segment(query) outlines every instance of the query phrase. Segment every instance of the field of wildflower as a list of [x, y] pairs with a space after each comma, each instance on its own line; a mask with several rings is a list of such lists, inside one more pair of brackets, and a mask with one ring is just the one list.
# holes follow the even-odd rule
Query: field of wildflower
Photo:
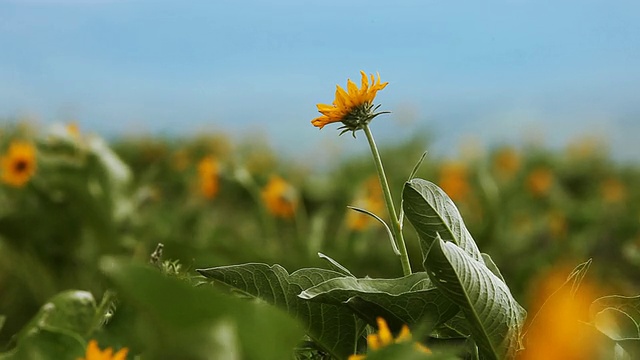
[[25, 122], [5, 122], [0, 131], [0, 360], [17, 359], [345, 359], [638, 359], [640, 350], [640, 164], [614, 161], [603, 144], [593, 139], [579, 139], [561, 151], [528, 144], [499, 145], [458, 158], [431, 157], [425, 133], [397, 144], [375, 144], [376, 123], [390, 116], [374, 99], [387, 83], [363, 72], [359, 85], [349, 80], [345, 88], [338, 86], [332, 104], [317, 104], [320, 115], [308, 125], [343, 135], [340, 141], [357, 141], [372, 154], [342, 158], [326, 169], [317, 169], [281, 159], [267, 146], [255, 141], [235, 142], [223, 134], [207, 134], [189, 138], [124, 137], [108, 141], [68, 123], [42, 129]]

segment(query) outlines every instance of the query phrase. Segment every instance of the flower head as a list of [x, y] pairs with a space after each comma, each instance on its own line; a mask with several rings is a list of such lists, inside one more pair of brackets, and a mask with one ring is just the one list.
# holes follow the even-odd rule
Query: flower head
[[[394, 339], [392, 334], [386, 322], [383, 318], [379, 317], [376, 319], [378, 327], [378, 333], [370, 334], [367, 337], [367, 345], [369, 351], [375, 351], [387, 346], [398, 343], [411, 341], [411, 334], [407, 325], [403, 325], [398, 336]], [[415, 345], [416, 350], [425, 353], [431, 353], [430, 349], [420, 343], [416, 342]], [[366, 359], [366, 355], [351, 355], [347, 360], [361, 360]]]
[[7, 152], [0, 160], [1, 172], [1, 181], [13, 187], [21, 187], [25, 185], [34, 174], [36, 169], [36, 149], [32, 144], [24, 141], [15, 141], [11, 143]]
[[527, 185], [530, 192], [535, 196], [541, 197], [547, 195], [552, 185], [553, 181], [553, 175], [550, 169], [545, 167], [538, 167], [532, 171], [529, 175], [527, 179]]
[[217, 193], [219, 189], [218, 176], [218, 163], [212, 156], [208, 156], [202, 159], [201, 159], [198, 165], [199, 185], [201, 194], [206, 198], [210, 199], [214, 198]]
[[507, 180], [512, 178], [516, 174], [519, 169], [521, 164], [521, 160], [518, 152], [514, 149], [509, 147], [505, 147], [497, 151], [494, 156], [493, 163], [493, 168], [495, 172], [501, 180]]
[[595, 332], [585, 323], [591, 303], [597, 297], [598, 289], [590, 282], [583, 280], [579, 288], [566, 284], [566, 272], [561, 268], [557, 268], [541, 280], [533, 291], [533, 308], [537, 310], [537, 314], [532, 316], [525, 336], [526, 348], [518, 354], [517, 360], [534, 360], [538, 359], [553, 360], [574, 360], [595, 358], [600, 344]]
[[388, 83], [381, 83], [379, 73], [377, 76], [377, 82], [373, 75], [370, 75], [371, 84], [365, 72], [361, 70], [361, 86], [359, 89], [355, 83], [348, 79], [346, 92], [342, 87], [337, 84], [335, 98], [332, 105], [324, 104], [317, 104], [318, 111], [323, 115], [310, 121], [313, 125], [321, 129], [329, 123], [340, 122], [344, 125], [338, 129], [343, 129], [342, 133], [349, 131], [354, 132], [367, 124], [375, 117], [386, 112], [375, 113], [379, 106], [374, 106], [373, 101], [378, 91], [384, 89]]
[[109, 347], [102, 351], [100, 349], [96, 340], [91, 340], [88, 344], [84, 358], [79, 358], [76, 360], [125, 360], [128, 352], [127, 348], [120, 349], [117, 353], [113, 354], [113, 349]]
[[470, 191], [467, 173], [467, 168], [463, 163], [455, 162], [449, 162], [444, 164], [440, 170], [438, 184], [447, 194], [453, 201], [462, 201], [466, 198]]
[[68, 134], [72, 137], [76, 139], [78, 139], [80, 136], [81, 135], [79, 126], [78, 125], [76, 122], [70, 122], [66, 124], [65, 128]]
[[262, 191], [262, 198], [267, 209], [275, 216], [285, 218], [290, 218], [294, 215], [297, 204], [297, 194], [294, 187], [279, 176], [272, 176], [267, 184]]

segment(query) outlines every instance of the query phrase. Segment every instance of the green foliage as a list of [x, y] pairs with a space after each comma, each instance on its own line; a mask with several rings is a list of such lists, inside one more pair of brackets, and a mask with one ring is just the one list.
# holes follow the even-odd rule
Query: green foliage
[[[88, 340], [97, 339], [101, 348], [129, 348], [129, 359], [177, 358], [182, 359], [346, 359], [351, 353], [367, 354], [367, 359], [513, 359], [526, 338], [524, 307], [533, 277], [561, 259], [575, 262], [595, 258], [576, 267], [562, 287], [577, 296], [588, 270], [616, 290], [632, 294], [640, 285], [636, 276], [640, 261], [638, 213], [640, 172], [637, 165], [618, 165], [600, 153], [582, 158], [525, 146], [519, 153], [518, 166], [508, 178], [493, 168], [497, 150], [464, 162], [465, 173], [450, 186], [444, 159], [430, 158], [425, 170], [411, 164], [426, 147], [421, 137], [382, 150], [391, 188], [402, 189], [401, 223], [406, 216], [405, 233], [415, 273], [401, 277], [399, 262], [389, 247], [388, 227], [375, 222], [358, 229], [349, 226], [347, 206], [356, 207], [386, 222], [384, 211], [360, 205], [359, 197], [372, 172], [370, 159], [353, 156], [319, 170], [278, 157], [254, 139], [232, 147], [223, 135], [192, 139], [120, 139], [111, 146], [97, 136], [73, 136], [59, 129], [40, 137], [18, 130], [2, 133], [0, 152], [12, 138], [31, 138], [38, 148], [38, 169], [32, 180], [21, 189], [0, 185], [0, 294], [0, 339], [4, 347], [0, 359], [75, 359], [84, 355]], [[602, 338], [602, 350], [592, 358], [634, 359], [640, 356], [640, 303], [638, 297], [606, 296], [591, 302], [590, 313], [579, 324]], [[261, 199], [262, 186], [276, 172], [292, 184], [298, 204], [294, 218], [279, 218], [270, 214]], [[378, 329], [377, 317], [384, 317], [396, 337], [404, 324], [410, 327], [414, 339], [372, 351], [365, 338]], [[220, 163], [219, 192], [213, 200], [199, 193], [198, 160], [213, 155]], [[533, 192], [531, 175], [543, 168], [543, 184]], [[161, 251], [152, 253], [151, 264], [144, 266], [157, 243], [165, 244], [166, 260]], [[415, 349], [417, 341], [433, 349], [430, 355]], [[91, 294], [104, 294], [98, 305]], [[535, 321], [536, 313], [530, 313], [527, 322]]]
[[456, 206], [446, 193], [436, 185], [423, 179], [412, 179], [405, 184], [403, 192], [403, 206], [406, 217], [410, 220], [419, 235], [423, 258], [425, 258], [433, 244], [437, 241], [438, 236], [446, 241], [455, 243], [462, 249], [474, 260], [481, 260], [481, 254], [475, 242], [467, 229], [461, 216]]
[[433, 328], [447, 321], [458, 312], [458, 308], [441, 294], [425, 272], [419, 272], [402, 278], [392, 279], [357, 279], [353, 277], [343, 277], [331, 279], [305, 290], [299, 294], [299, 298], [348, 307], [370, 324], [375, 324], [376, 317], [382, 317], [394, 328], [399, 328], [403, 324], [420, 324]]
[[[151, 359], [163, 358], [198, 359], [225, 358], [240, 359], [283, 359], [289, 357], [292, 349], [302, 336], [301, 328], [295, 321], [276, 309], [259, 302], [248, 302], [219, 293], [208, 287], [194, 287], [185, 282], [175, 278], [162, 275], [158, 271], [147, 266], [134, 265], [125, 260], [106, 258], [101, 263], [101, 268], [112, 281], [121, 299], [134, 309], [136, 313], [125, 323], [133, 324], [134, 328], [128, 339], [134, 340], [145, 350], [144, 357]], [[122, 327], [118, 331], [126, 331]]]
[[453, 302], [459, 306], [470, 326], [471, 333], [478, 346], [481, 359], [505, 359], [512, 358], [521, 346], [520, 342], [521, 332], [526, 314], [525, 310], [515, 301], [505, 283], [491, 272], [482, 261], [475, 260], [455, 244], [437, 238], [427, 256], [425, 263], [429, 275], [438, 288]]
[[77, 358], [84, 354], [85, 343], [84, 338], [92, 332], [102, 321], [105, 314], [98, 308], [92, 295], [86, 291], [71, 290], [57, 294], [48, 301], [33, 318], [15, 337], [16, 346], [13, 350], [0, 356], [0, 359], [48, 359]]
[[285, 269], [278, 265], [269, 266], [264, 264], [246, 264], [242, 265], [228, 266], [196, 270], [207, 278], [216, 280], [250, 295], [258, 298], [283, 309], [306, 324], [306, 330], [309, 336], [325, 351], [339, 358], [345, 358], [353, 352], [364, 325], [352, 312], [345, 308], [331, 304], [314, 303], [305, 301], [298, 296], [303, 290], [331, 279], [341, 277], [342, 273], [321, 269], [301, 269], [289, 275]]

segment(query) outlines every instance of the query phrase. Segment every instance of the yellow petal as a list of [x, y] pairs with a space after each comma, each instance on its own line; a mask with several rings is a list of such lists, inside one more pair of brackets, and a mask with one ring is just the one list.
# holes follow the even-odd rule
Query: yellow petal
[[414, 345], [415, 348], [419, 351], [425, 353], [432, 353], [432, 351], [426, 346], [418, 342], [417, 341]]
[[377, 334], [369, 334], [367, 337], [367, 344], [369, 349], [373, 350], [377, 350], [384, 346]]
[[393, 343], [393, 337], [388, 327], [386, 322], [383, 318], [379, 317], [375, 320], [377, 320], [378, 328], [379, 328], [378, 333], [379, 339], [383, 346], [389, 345], [389, 344]]
[[347, 85], [348, 93], [350, 97], [357, 96], [359, 92], [357, 85], [352, 81], [349, 79], [348, 78]]
[[403, 325], [399, 334], [396, 339], [397, 344], [399, 342], [408, 341], [412, 338], [409, 327], [407, 325]]
[[125, 360], [127, 356], [128, 352], [128, 349], [126, 348], [122, 348], [114, 355], [113, 360]]
[[366, 92], [368, 87], [369, 87], [368, 78], [365, 72], [363, 71], [361, 71], [361, 93], [362, 93]]
[[366, 359], [366, 355], [358, 355], [354, 354], [349, 356], [348, 360], [362, 360]]

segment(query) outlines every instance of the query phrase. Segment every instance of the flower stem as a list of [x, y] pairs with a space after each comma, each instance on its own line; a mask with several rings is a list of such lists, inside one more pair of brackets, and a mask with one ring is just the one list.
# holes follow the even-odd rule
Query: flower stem
[[412, 273], [408, 255], [399, 220], [397, 216], [387, 178], [383, 166], [382, 161], [370, 129], [368, 124], [364, 124], [362, 128], [366, 136], [371, 149], [380, 182], [382, 188], [387, 209], [391, 223], [391, 227], [395, 243], [397, 244], [400, 255], [400, 259], [404, 275], [406, 276]]

